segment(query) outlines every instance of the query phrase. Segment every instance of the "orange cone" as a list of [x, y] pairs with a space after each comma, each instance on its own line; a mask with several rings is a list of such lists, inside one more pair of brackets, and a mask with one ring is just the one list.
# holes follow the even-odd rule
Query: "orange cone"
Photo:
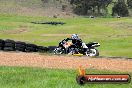
[[83, 75], [83, 77], [86, 73], [84, 68], [81, 67], [83, 66], [79, 66], [79, 75]]

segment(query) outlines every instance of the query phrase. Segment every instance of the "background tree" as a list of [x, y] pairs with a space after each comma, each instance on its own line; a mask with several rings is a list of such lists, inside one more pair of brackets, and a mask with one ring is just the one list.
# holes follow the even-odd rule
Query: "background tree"
[[118, 0], [117, 4], [116, 2], [113, 8], [112, 9], [112, 16], [115, 16], [116, 15], [124, 17], [124, 16], [128, 16], [129, 14], [128, 10], [127, 5], [126, 5], [124, 0], [122, 1]]
[[80, 15], [94, 15], [96, 13], [99, 15], [103, 14], [102, 15], [105, 13], [106, 15], [108, 11], [107, 10], [108, 5], [113, 1], [111, 0], [71, 0], [71, 2], [70, 2], [74, 7], [74, 12]]
[[127, 0], [128, 7], [131, 8], [132, 8], [132, 0]]

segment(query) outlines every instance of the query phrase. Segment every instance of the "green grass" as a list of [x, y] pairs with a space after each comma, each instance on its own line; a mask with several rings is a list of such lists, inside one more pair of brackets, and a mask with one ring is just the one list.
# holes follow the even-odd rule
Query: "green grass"
[[[43, 8], [42, 5], [41, 0], [27, 0], [26, 2], [21, 0], [0, 0], [0, 6], [1, 10], [0, 17], [0, 39], [10, 39], [28, 42], [30, 43], [34, 43], [38, 45], [48, 46], [53, 45], [58, 45], [58, 42], [65, 38], [69, 37], [71, 36], [43, 36], [41, 35], [50, 34], [71, 34], [76, 33], [80, 34], [83, 41], [87, 43], [91, 41], [96, 41], [100, 43], [101, 45], [99, 49], [100, 53], [100, 56], [111, 56], [124, 57], [128, 57], [132, 58], [132, 25], [131, 27], [132, 22], [131, 18], [119, 18], [121, 19], [113, 18], [99, 18], [93, 19], [80, 17], [70, 18], [56, 18], [58, 19], [44, 17], [34, 16], [20, 16], [23, 15], [38, 14], [42, 11], [43, 12]], [[81, 86], [77, 84], [75, 79], [77, 74], [78, 74], [77, 70], [73, 70], [51, 69], [36, 68], [14, 67], [10, 67], [0, 66], [0, 88], [132, 88], [132, 82], [129, 84], [89, 84], [82, 86]], [[59, 21], [66, 22], [66, 24], [57, 26], [45, 25], [35, 24], [29, 23], [33, 21]], [[90, 74], [115, 74], [126, 73], [128, 72], [117, 72], [109, 71], [105, 70], [105, 71], [93, 69], [87, 69], [87, 73]], [[24, 9], [24, 13], [19, 13], [19, 9]], [[113, 6], [109, 6], [109, 14], [111, 14], [111, 7]], [[25, 31], [23, 32], [19, 32], [19, 31], [24, 29]], [[10, 14], [18, 14], [16, 15], [8, 15]], [[112, 17], [108, 15], [107, 17]], [[132, 77], [132, 73], [129, 73], [131, 75]], [[31, 12], [27, 12], [30, 11], [31, 9]], [[40, 15], [44, 14], [42, 13]]]
[[[100, 43], [101, 45], [100, 49], [99, 47], [101, 57], [102, 56], [110, 56], [127, 57], [131, 57], [132, 59], [132, 25], [131, 27], [132, 22], [131, 18], [119, 18], [121, 19], [115, 18], [97, 18], [93, 19], [80, 17], [70, 18], [52, 18], [33, 16], [24, 16], [14, 15], [0, 14], [0, 38], [3, 39], [11, 39], [23, 41], [31, 43], [34, 43], [38, 45], [48, 46], [53, 45], [58, 45], [58, 42], [65, 38], [70, 37], [70, 35], [68, 36], [44, 36], [42, 35], [51, 34], [71, 34], [76, 33], [81, 35], [80, 38], [82, 38], [83, 41], [87, 43], [91, 41], [95, 41]], [[29, 23], [33, 21], [59, 21], [66, 22], [66, 24], [64, 25], [60, 25], [56, 26], [48, 25], [35, 24]], [[24, 30], [22, 29], [26, 30], [23, 32], [19, 32], [19, 30]]]
[[[2, 66], [4, 67], [0, 67], [0, 87], [3, 88], [63, 88], [61, 87], [66, 88], [130, 88], [132, 87], [132, 83], [128, 84], [87, 84], [83, 86], [78, 85], [76, 82], [76, 75], [78, 74], [77, 70], [68, 70], [54, 69], [50, 69], [34, 68], [16, 67], [6, 67]], [[87, 73], [90, 74], [120, 74], [122, 73], [120, 72], [115, 72], [105, 71], [101, 71], [93, 69], [87, 69]], [[132, 73], [129, 74], [132, 75]], [[124, 73], [123, 73], [122, 74], [126, 74]]]

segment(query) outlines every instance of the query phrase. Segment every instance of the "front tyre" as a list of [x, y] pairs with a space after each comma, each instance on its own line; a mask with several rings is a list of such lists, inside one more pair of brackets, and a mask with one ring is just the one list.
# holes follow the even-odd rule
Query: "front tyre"
[[99, 51], [96, 49], [94, 48], [90, 48], [92, 49], [88, 49], [90, 50], [86, 52], [86, 56], [94, 57], [95, 56], [99, 56]]
[[58, 55], [62, 54], [66, 53], [64, 52], [66, 51], [61, 48], [58, 47], [54, 49], [54, 54]]

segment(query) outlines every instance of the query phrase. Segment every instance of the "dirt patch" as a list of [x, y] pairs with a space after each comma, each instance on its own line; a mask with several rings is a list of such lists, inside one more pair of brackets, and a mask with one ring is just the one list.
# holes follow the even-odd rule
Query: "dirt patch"
[[6, 34], [19, 34], [25, 32], [29, 31], [28, 30], [28, 27], [26, 26], [18, 26], [20, 27], [12, 30], [4, 30], [3, 32]]
[[76, 69], [81, 65], [86, 68], [100, 69], [104, 69], [108, 70], [117, 71], [132, 72], [132, 60], [120, 59], [121, 58], [117, 59], [100, 58], [92, 58], [84, 57], [68, 56], [55, 56], [41, 55], [37, 53], [28, 53], [16, 52], [18, 53], [14, 52], [0, 52], [0, 65], [3, 66], [19, 66], [30, 67], [34, 67], [51, 68], [68, 69]]

